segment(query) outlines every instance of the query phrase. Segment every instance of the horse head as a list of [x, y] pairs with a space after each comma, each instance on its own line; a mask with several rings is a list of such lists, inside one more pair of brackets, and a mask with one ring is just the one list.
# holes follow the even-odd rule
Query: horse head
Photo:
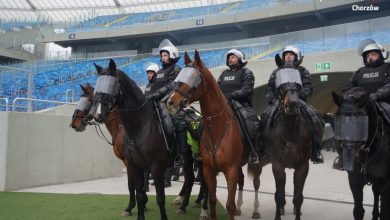
[[77, 105], [72, 117], [72, 121], [70, 125], [75, 131], [80, 132], [84, 131], [86, 126], [89, 122], [89, 117], [88, 119], [87, 115], [91, 107], [93, 100], [93, 96], [94, 88], [88, 83], [87, 82], [86, 86], [80, 85], [81, 89], [82, 89], [83, 93], [80, 97], [80, 99]]
[[279, 68], [276, 72], [276, 76], [275, 85], [278, 89], [279, 93], [280, 102], [285, 113], [291, 115], [299, 113], [299, 93], [302, 87], [302, 84], [299, 70], [297, 68], [298, 65], [295, 63], [278, 61], [275, 57], [277, 64]]
[[184, 56], [185, 62], [185, 68], [182, 69], [179, 74], [174, 81], [174, 85], [173, 92], [168, 99], [167, 104], [168, 109], [172, 114], [176, 114], [180, 109], [185, 107], [194, 102], [200, 100], [203, 94], [202, 92], [203, 88], [203, 79], [206, 72], [211, 75], [210, 71], [205, 67], [200, 57], [199, 52], [195, 50], [194, 61], [193, 63], [187, 52], [186, 51]]
[[[369, 138], [369, 116], [371, 112], [375, 107], [374, 103], [369, 98], [369, 93], [363, 89], [358, 87], [355, 87], [344, 91], [342, 97], [333, 92], [332, 93], [334, 103], [338, 106], [335, 119], [335, 138], [339, 141], [340, 145], [343, 149], [344, 160], [343, 162], [345, 171], [353, 171], [355, 158], [359, 158], [361, 150], [365, 148]], [[378, 120], [378, 115], [375, 116]]]
[[95, 94], [95, 99], [93, 103], [92, 107], [89, 112], [89, 117], [93, 117], [96, 121], [100, 123], [106, 121], [110, 112], [112, 112], [114, 108], [118, 103], [121, 97], [120, 93], [119, 70], [117, 70], [115, 62], [111, 58], [109, 64], [108, 68], [103, 68], [94, 63], [97, 72], [98, 78], [95, 87], [94, 96]]

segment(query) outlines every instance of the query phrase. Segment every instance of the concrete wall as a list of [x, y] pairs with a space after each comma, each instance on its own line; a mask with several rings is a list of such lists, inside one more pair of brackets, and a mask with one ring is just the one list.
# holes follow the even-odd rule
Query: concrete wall
[[88, 127], [83, 133], [78, 133], [69, 127], [71, 119], [69, 116], [32, 113], [6, 112], [0, 112], [0, 191], [7, 191], [52, 184], [56, 184], [94, 179], [117, 176], [121, 175], [123, 166], [122, 162], [115, 157], [111, 146], [98, 138], [93, 127]]

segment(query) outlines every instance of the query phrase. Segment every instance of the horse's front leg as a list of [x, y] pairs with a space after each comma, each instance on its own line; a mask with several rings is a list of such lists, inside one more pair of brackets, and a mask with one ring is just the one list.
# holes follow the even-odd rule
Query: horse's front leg
[[145, 208], [146, 198], [146, 194], [144, 191], [144, 170], [139, 168], [134, 168], [135, 173], [134, 171], [135, 177], [134, 175], [135, 180], [136, 190], [136, 195], [138, 207], [137, 206], [138, 213], [137, 220], [144, 220], [145, 218], [144, 214]]
[[304, 199], [303, 196], [303, 192], [305, 181], [307, 177], [309, 169], [309, 164], [307, 160], [306, 162], [294, 171], [294, 194], [293, 198], [294, 210], [294, 214], [296, 215], [295, 220], [300, 220], [301, 216], [301, 207]]
[[216, 214], [216, 205], [217, 201], [216, 194], [216, 183], [217, 185], [216, 176], [215, 170], [210, 167], [208, 167], [206, 162], [203, 162], [203, 176], [206, 183], [209, 194], [210, 212], [210, 220], [215, 220], [217, 219]]
[[355, 170], [354, 172], [348, 172], [348, 176], [349, 184], [352, 194], [353, 194], [354, 202], [353, 217], [354, 215], [355, 220], [363, 220], [365, 211], [363, 207], [363, 190], [365, 183], [363, 176], [360, 172]]
[[135, 192], [135, 186], [133, 178], [132, 180], [132, 175], [130, 171], [127, 169], [128, 186], [129, 194], [129, 202], [128, 207], [124, 210], [122, 211], [121, 215], [124, 216], [131, 216], [132, 214], [131, 210], [135, 207], [136, 203]]
[[239, 166], [237, 166], [237, 169], [235, 166], [231, 166], [231, 167], [226, 170], [228, 171], [225, 171], [225, 177], [227, 182], [228, 194], [226, 205], [226, 207], [229, 217], [230, 220], [232, 220], [234, 219], [234, 215], [236, 211], [235, 197], [239, 175]]
[[153, 166], [152, 171], [153, 179], [155, 184], [156, 194], [156, 201], [159, 207], [160, 211], [160, 216], [161, 220], [168, 220], [167, 215], [165, 207], [165, 198], [164, 179], [165, 167], [162, 167], [161, 165], [159, 166]]
[[239, 191], [238, 192], [237, 201], [237, 205], [235, 213], [236, 216], [241, 215], [241, 207], [243, 203], [243, 195], [244, 179], [245, 177], [243, 173], [242, 168], [239, 169], [238, 187]]
[[285, 198], [285, 190], [286, 176], [284, 168], [279, 162], [273, 162], [272, 165], [272, 169], [275, 180], [276, 188], [275, 196], [276, 208], [275, 220], [279, 220], [281, 219], [281, 215], [284, 215], [285, 211], [284, 212], [284, 207], [286, 203]]
[[375, 183], [372, 184], [372, 189], [374, 197], [374, 201], [372, 214], [373, 216], [372, 220], [378, 220], [379, 216], [379, 192], [377, 186], [377, 184]]

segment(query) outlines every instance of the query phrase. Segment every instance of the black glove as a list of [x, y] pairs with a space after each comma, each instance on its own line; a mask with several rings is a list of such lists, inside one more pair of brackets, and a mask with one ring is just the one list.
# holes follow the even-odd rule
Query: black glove
[[370, 99], [374, 100], [372, 101], [377, 101], [379, 99], [380, 95], [379, 93], [370, 93], [369, 98], [370, 96]]
[[153, 93], [146, 95], [146, 100], [150, 101], [151, 100], [155, 100], [156, 98], [156, 93]]
[[230, 96], [231, 96], [231, 99], [235, 99], [239, 98], [243, 96], [243, 91], [241, 90], [236, 91], [232, 92]]

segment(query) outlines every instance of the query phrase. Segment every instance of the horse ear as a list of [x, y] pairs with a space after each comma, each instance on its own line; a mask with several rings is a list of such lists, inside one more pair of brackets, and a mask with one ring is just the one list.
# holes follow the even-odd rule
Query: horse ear
[[190, 57], [189, 56], [187, 51], [185, 51], [184, 56], [184, 62], [186, 66], [190, 64], [192, 61]]
[[336, 93], [332, 91], [332, 97], [334, 102], [337, 106], [341, 106], [343, 99], [343, 97], [336, 94]]
[[100, 74], [102, 72], [103, 68], [95, 63], [94, 64], [94, 65], [96, 69], [98, 74]]
[[278, 52], [275, 56], [275, 62], [278, 67], [282, 67], [284, 64], [284, 63], [279, 54]]
[[[79, 84], [80, 87], [82, 91], [85, 91], [86, 89], [83, 85]], [[88, 85], [88, 84], [87, 83], [87, 85]]]
[[110, 59], [109, 66], [110, 73], [116, 73], [116, 64], [114, 60], [112, 59]]
[[198, 51], [198, 50], [195, 49], [194, 59], [196, 64], [197, 64], [198, 67], [202, 67], [203, 64], [201, 58], [200, 59], [200, 55]]
[[295, 66], [296, 68], [301, 65], [301, 64], [303, 61], [304, 56], [302, 56], [296, 63], [295, 61]]

